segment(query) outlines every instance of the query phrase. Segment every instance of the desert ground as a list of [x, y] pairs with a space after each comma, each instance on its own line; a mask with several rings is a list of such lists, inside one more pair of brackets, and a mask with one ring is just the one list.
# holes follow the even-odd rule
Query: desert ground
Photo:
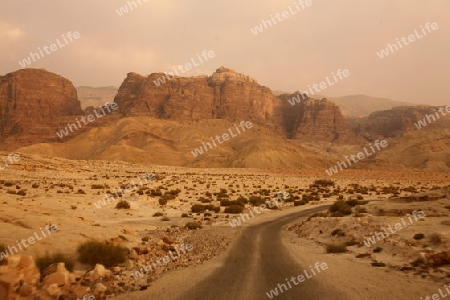
[[[279, 218], [286, 214], [323, 206], [323, 213], [311, 217], [300, 217], [282, 226], [283, 244], [288, 251], [303, 254], [293, 256], [305, 266], [320, 261], [326, 261], [330, 266], [330, 272], [325, 277], [330, 286], [337, 286], [341, 296], [355, 297], [371, 295], [372, 288], [382, 290], [378, 283], [389, 278], [389, 286], [407, 295], [432, 293], [449, 280], [450, 269], [428, 263], [431, 255], [449, 249], [450, 174], [442, 173], [347, 170], [329, 178], [323, 170], [255, 169], [195, 169], [167, 166], [148, 166], [123, 162], [93, 161], [80, 161], [21, 154], [21, 160], [3, 169], [0, 190], [2, 194], [0, 240], [3, 246], [16, 246], [19, 240], [33, 236], [47, 225], [56, 225], [58, 230], [2, 261], [0, 268], [0, 277], [15, 271], [19, 276], [11, 279], [8, 285], [0, 285], [0, 294], [13, 293], [19, 299], [56, 299], [63, 294], [65, 299], [74, 299], [93, 294], [98, 300], [132, 292], [138, 300], [139, 293], [151, 292], [158, 296], [158, 286], [177, 274], [174, 270], [183, 269], [184, 274], [207, 268], [200, 273], [205, 277], [212, 266], [216, 268], [236, 244], [244, 228]], [[37, 281], [24, 284], [20, 279], [21, 269], [11, 263], [13, 257], [29, 255], [35, 259], [46, 254], [60, 253], [75, 261], [73, 271], [66, 276], [64, 284], [56, 284], [46, 277], [51, 276], [52, 268], [43, 269]], [[94, 268], [76, 261], [78, 245], [91, 240], [111, 243], [128, 248], [126, 261], [105, 271], [100, 265]], [[234, 227], [230, 225], [230, 220], [241, 215], [229, 213], [218, 199], [235, 201], [240, 198], [276, 202], [277, 207], [262, 212]], [[415, 211], [424, 211], [425, 217], [369, 247], [364, 245], [365, 239], [408, 216]], [[165, 256], [176, 248], [191, 244], [193, 250], [183, 253], [135, 280], [133, 275], [156, 258]], [[329, 207], [339, 199], [354, 201], [349, 215], [326, 213]], [[328, 244], [347, 244], [347, 252], [331, 254], [325, 250]], [[121, 187], [122, 195], [96, 207], [107, 192], [113, 193]], [[191, 212], [193, 205], [212, 205], [207, 211]], [[115, 208], [120, 201], [125, 201], [131, 206], [126, 209]], [[201, 229], [186, 228], [188, 222], [201, 225]], [[244, 213], [255, 211], [250, 203], [246, 203]], [[369, 280], [373, 283], [369, 290], [360, 286]], [[372, 299], [379, 299], [383, 293], [373, 292]], [[346, 269], [362, 274], [346, 274]], [[342, 283], [355, 276], [351, 284]], [[424, 234], [421, 239], [413, 238], [417, 234]], [[154, 174], [145, 181], [143, 175]], [[278, 193], [283, 193], [283, 198], [277, 198]], [[402, 286], [406, 282], [410, 283], [409, 287]]]

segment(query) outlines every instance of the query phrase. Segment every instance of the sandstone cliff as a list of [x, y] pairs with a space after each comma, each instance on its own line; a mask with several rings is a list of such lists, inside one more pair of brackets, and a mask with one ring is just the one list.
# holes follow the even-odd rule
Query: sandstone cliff
[[[176, 120], [222, 119], [233, 121], [248, 120], [268, 127], [288, 138], [311, 138], [324, 141], [354, 141], [354, 134], [339, 111], [339, 107], [328, 101], [310, 100], [291, 106], [287, 100], [294, 95], [282, 95], [275, 97], [269, 88], [258, 84], [256, 80], [227, 68], [222, 67], [210, 76], [186, 77], [178, 77], [168, 80], [163, 73], [155, 73], [145, 77], [135, 73], [129, 73], [120, 88], [115, 100], [118, 105], [123, 116], [147, 116], [158, 118]], [[160, 78], [165, 78], [165, 83], [157, 82]]]
[[46, 71], [42, 69], [23, 69], [0, 77], [0, 141], [3, 145], [2, 148], [6, 149], [18, 145], [24, 145], [38, 142], [55, 140], [56, 137], [55, 132], [62, 118], [70, 116], [84, 115], [77, 97], [77, 93], [74, 87], [70, 81], [58, 75]]

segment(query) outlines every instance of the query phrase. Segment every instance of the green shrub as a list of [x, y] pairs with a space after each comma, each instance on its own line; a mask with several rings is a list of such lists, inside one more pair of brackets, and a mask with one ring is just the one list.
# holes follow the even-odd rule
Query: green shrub
[[347, 245], [345, 244], [328, 244], [326, 248], [326, 252], [329, 253], [343, 253], [347, 252]]
[[227, 213], [234, 214], [238, 214], [243, 212], [244, 208], [243, 206], [237, 205], [231, 205], [227, 207], [226, 207], [224, 212]]
[[94, 241], [89, 241], [80, 245], [77, 250], [79, 262], [85, 264], [89, 265], [93, 267], [97, 264], [101, 264], [107, 267], [113, 267], [125, 262], [127, 258], [128, 249], [120, 246], [116, 246], [109, 243], [106, 243]]
[[130, 209], [130, 206], [129, 202], [128, 202], [124, 200], [120, 201], [117, 203], [115, 208], [118, 209]]
[[60, 263], [65, 263], [65, 266], [68, 271], [73, 272], [74, 262], [74, 261], [63, 254], [58, 252], [51, 255], [47, 253], [43, 256], [38, 256], [35, 261], [36, 265], [40, 271], [41, 273], [47, 268], [53, 264]]
[[185, 228], [189, 229], [190, 230], [201, 229], [202, 227], [201, 223], [199, 222], [188, 222], [187, 224], [186, 222]]
[[419, 234], [416, 234], [412, 237], [416, 240], [420, 240], [424, 238], [426, 236], [422, 233], [417, 233]]

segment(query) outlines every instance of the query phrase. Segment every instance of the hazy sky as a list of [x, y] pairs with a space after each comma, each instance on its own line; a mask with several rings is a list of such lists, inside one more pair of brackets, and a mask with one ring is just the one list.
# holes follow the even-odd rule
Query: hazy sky
[[[119, 7], [127, 5], [127, 0], [87, 0], [72, 1], [50, 0], [0, 0], [1, 75], [21, 68], [18, 62], [44, 46], [48, 46], [70, 31], [79, 31], [80, 38], [32, 63], [30, 67], [43, 68], [68, 78], [76, 85], [102, 86], [109, 85], [119, 86], [129, 71], [143, 74], [170, 71], [174, 65], [185, 64], [204, 50], [213, 50], [217, 56], [184, 75], [210, 74], [221, 65], [246, 74], [272, 89], [285, 91], [306, 90], [308, 85], [319, 83], [339, 69], [349, 69], [351, 76], [320, 92], [324, 95], [335, 96], [362, 94], [410, 102], [440, 105], [450, 104], [447, 88], [450, 82], [450, 1], [446, 0], [312, 0], [312, 5], [297, 13], [256, 35], [250, 30], [272, 15], [288, 10], [289, 5], [296, 10], [293, 0], [165, 0], [134, 1], [140, 6], [120, 17], [116, 11]], [[436, 22], [440, 28], [381, 59], [375, 54], [397, 39], [412, 34], [428, 22]]]

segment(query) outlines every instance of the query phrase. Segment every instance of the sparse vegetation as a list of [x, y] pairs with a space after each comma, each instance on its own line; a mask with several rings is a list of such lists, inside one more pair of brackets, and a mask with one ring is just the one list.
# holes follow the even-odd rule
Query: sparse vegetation
[[121, 263], [125, 262], [127, 258], [128, 249], [120, 246], [113, 245], [110, 243], [106, 243], [94, 241], [89, 241], [80, 245], [77, 250], [79, 262], [85, 264], [89, 265], [93, 267], [97, 264], [101, 264], [107, 267], [112, 267], [116, 266]]
[[202, 227], [201, 223], [199, 222], [188, 222], [187, 224], [186, 222], [185, 228], [189, 229], [190, 230], [201, 229]]
[[122, 200], [117, 203], [115, 208], [118, 209], [130, 209], [131, 206], [130, 205], [128, 201]]
[[426, 236], [422, 233], [417, 233], [419, 234], [416, 234], [412, 237], [416, 240], [420, 240], [424, 238]]
[[326, 252], [329, 253], [343, 253], [347, 252], [347, 245], [345, 244], [328, 244], [326, 247]]
[[373, 251], [375, 253], [379, 253], [384, 249], [380, 247], [376, 247]]
[[36, 265], [41, 272], [41, 273], [47, 268], [53, 264], [60, 263], [64, 263], [67, 270], [71, 272], [73, 271], [74, 264], [74, 260], [69, 258], [65, 255], [61, 253], [58, 252], [51, 255], [47, 253], [43, 256], [38, 256], [35, 261]]
[[429, 236], [429, 240], [431, 244], [436, 246], [437, 245], [441, 244], [442, 242], [442, 237], [441, 235], [437, 233], [434, 233]]
[[329, 211], [332, 213], [340, 213], [343, 215], [349, 215], [353, 212], [351, 210], [351, 206], [347, 204], [347, 203], [341, 200], [337, 200], [329, 209]]
[[153, 217], [160, 217], [164, 215], [162, 212], [158, 212], [154, 213]]
[[244, 208], [243, 206], [237, 205], [231, 205], [227, 207], [226, 207], [224, 212], [227, 213], [234, 214], [238, 214], [243, 212]]

